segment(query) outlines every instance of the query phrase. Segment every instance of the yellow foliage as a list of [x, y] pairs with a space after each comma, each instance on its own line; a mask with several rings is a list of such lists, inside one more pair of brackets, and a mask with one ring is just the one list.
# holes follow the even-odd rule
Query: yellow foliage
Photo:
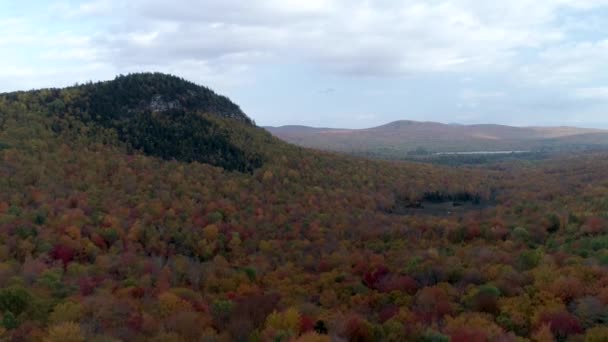
[[534, 310], [533, 317], [532, 321], [534, 326], [540, 322], [541, 315], [551, 312], [556, 312], [565, 311], [566, 307], [560, 299], [550, 294], [541, 291], [534, 299], [534, 304], [533, 306]]
[[127, 238], [131, 241], [135, 241], [139, 240], [140, 236], [142, 235], [143, 229], [141, 222], [137, 221], [137, 222], [133, 224], [130, 228], [128, 232]]
[[77, 323], [71, 322], [64, 322], [53, 326], [49, 328], [47, 336], [42, 340], [45, 342], [84, 342], [85, 339], [80, 327]]
[[300, 313], [294, 308], [290, 308], [285, 311], [281, 313], [274, 312], [270, 314], [267, 318], [266, 323], [266, 328], [271, 329], [277, 331], [283, 331], [290, 332], [293, 334], [297, 333], [299, 329], [300, 317]]
[[57, 304], [54, 308], [49, 318], [49, 321], [54, 324], [64, 323], [69, 322], [75, 322], [79, 320], [82, 314], [82, 305], [78, 303], [68, 301], [68, 302]]
[[551, 331], [550, 326], [545, 324], [546, 325], [541, 326], [532, 336], [532, 340], [536, 342], [551, 342], [555, 341], [555, 339]]
[[506, 314], [516, 326], [521, 327], [528, 327], [530, 324], [530, 318], [534, 309], [532, 301], [528, 295], [523, 296], [504, 298], [499, 299], [499, 305], [501, 312]]
[[160, 316], [164, 317], [168, 317], [175, 314], [177, 312], [191, 309], [191, 305], [187, 302], [186, 302], [176, 295], [170, 292], [165, 292], [158, 297], [159, 305]]
[[320, 298], [320, 302], [323, 306], [328, 308], [332, 307], [336, 305], [338, 300], [336, 293], [332, 290], [330, 289], [326, 289], [321, 293]]
[[233, 233], [232, 238], [229, 243], [229, 246], [233, 251], [239, 249], [240, 245], [241, 245], [242, 241], [237, 233]]
[[274, 176], [272, 172], [269, 170], [268, 170], [264, 172], [263, 176], [263, 180], [264, 182], [268, 182], [272, 180]]
[[587, 330], [584, 341], [587, 342], [604, 342], [608, 341], [608, 327], [603, 326], [601, 327], [597, 327]]
[[80, 228], [79, 228], [74, 225], [70, 225], [65, 229], [65, 233], [70, 237], [75, 240], [80, 240], [81, 236], [81, 232]]
[[206, 239], [212, 242], [217, 240], [217, 239], [219, 235], [219, 231], [218, 227], [214, 224], [210, 224], [203, 228], [203, 234], [205, 238]]
[[264, 253], [268, 253], [272, 251], [272, 245], [269, 241], [263, 240], [259, 242], [259, 247], [260, 251]]

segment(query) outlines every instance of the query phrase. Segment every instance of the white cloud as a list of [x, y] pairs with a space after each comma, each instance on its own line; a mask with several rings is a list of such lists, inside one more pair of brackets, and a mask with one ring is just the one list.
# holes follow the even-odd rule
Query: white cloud
[[[459, 102], [463, 108], [475, 107], [475, 112], [487, 110], [489, 105], [502, 113], [522, 112], [526, 115], [540, 107], [546, 115], [566, 107], [603, 98], [602, 86], [608, 83], [608, 44], [604, 11], [608, 6], [608, 0], [520, 0], [498, 1], [460, 0], [180, 0], [99, 0], [83, 1], [61, 0], [52, 4], [50, 14], [0, 20], [0, 63], [8, 67], [0, 71], [0, 80], [4, 89], [10, 84], [57, 85], [85, 79], [110, 78], [117, 73], [152, 70], [169, 72], [222, 89], [255, 83], [258, 70], [271, 69], [280, 73], [299, 68], [327, 77], [340, 89], [340, 98], [347, 98], [349, 89], [340, 83], [371, 79], [411, 80], [433, 79], [434, 85], [427, 84], [425, 89], [443, 88], [444, 101], [421, 101], [418, 109], [444, 111], [457, 107]], [[564, 102], [556, 101], [556, 94], [564, 94]], [[18, 75], [26, 75], [20, 80], [7, 80]], [[382, 93], [394, 93], [381, 86]], [[483, 83], [489, 74], [492, 82]], [[375, 96], [386, 100], [391, 96]], [[521, 110], [525, 105], [533, 109]]]
[[[127, 2], [116, 0], [95, 0], [73, 5], [62, 1], [56, 6], [71, 17], [105, 17], [113, 26], [93, 37], [96, 55], [119, 68], [176, 63], [193, 60], [214, 64], [240, 56], [251, 59], [249, 63], [268, 62], [314, 63], [324, 70], [332, 72], [371, 75], [405, 74], [415, 72], [517, 72], [528, 79], [561, 79], [574, 77], [595, 66], [575, 66], [566, 55], [576, 53], [587, 54], [594, 64], [604, 60], [602, 55], [579, 51], [598, 43], [568, 40], [568, 28], [585, 24], [585, 19], [568, 16], [568, 25], [560, 25], [563, 13], [588, 10], [608, 5], [608, 0], [517, 0], [494, 2], [471, 0], [378, 0], [264, 0], [254, 1], [228, 0], [134, 0]], [[543, 66], [549, 62], [558, 73], [554, 78], [547, 77]], [[555, 59], [561, 55], [564, 60]]]
[[582, 88], [576, 89], [574, 93], [577, 98], [582, 99], [591, 99], [608, 100], [608, 87], [593, 87], [591, 88]]

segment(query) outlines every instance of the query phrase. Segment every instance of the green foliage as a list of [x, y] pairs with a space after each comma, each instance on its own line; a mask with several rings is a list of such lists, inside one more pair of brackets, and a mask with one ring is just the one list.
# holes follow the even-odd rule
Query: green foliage
[[67, 296], [70, 290], [68, 286], [62, 280], [62, 272], [58, 270], [45, 270], [37, 280], [38, 283], [52, 292], [53, 296], [57, 298], [62, 298]]
[[5, 312], [2, 318], [2, 326], [8, 330], [11, 330], [16, 328], [20, 325], [19, 324], [16, 318], [13, 314], [12, 312], [9, 311]]
[[208, 218], [211, 223], [216, 223], [220, 222], [224, 219], [224, 215], [219, 211], [214, 211], [208, 215]]
[[9, 312], [17, 316], [26, 310], [31, 300], [31, 296], [29, 292], [25, 289], [20, 287], [13, 287], [9, 288], [0, 289], [0, 312]]
[[450, 340], [449, 336], [444, 335], [434, 330], [433, 330], [428, 329], [423, 335], [422, 334], [421, 341], [428, 342], [449, 342]]
[[543, 255], [543, 251], [539, 249], [534, 250], [528, 250], [522, 251], [518, 258], [518, 265], [519, 269], [524, 270], [528, 270], [533, 268], [537, 266], [541, 259]]
[[512, 234], [514, 240], [524, 243], [528, 242], [530, 238], [530, 234], [526, 228], [521, 227], [517, 227], [513, 229]]
[[561, 222], [559, 217], [555, 214], [551, 214], [547, 216], [546, 221], [546, 228], [547, 232], [552, 233], [554, 233], [558, 231], [561, 225]]
[[227, 320], [230, 316], [234, 309], [234, 303], [229, 300], [218, 300], [213, 303], [211, 308], [211, 312], [215, 320], [222, 322]]
[[257, 276], [256, 270], [255, 269], [250, 267], [246, 267], [244, 270], [245, 273], [250, 281], [255, 281]]

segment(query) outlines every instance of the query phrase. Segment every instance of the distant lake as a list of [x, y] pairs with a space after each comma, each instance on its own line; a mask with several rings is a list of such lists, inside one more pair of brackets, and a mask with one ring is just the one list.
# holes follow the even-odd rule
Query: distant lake
[[510, 154], [515, 154], [530, 153], [533, 151], [472, 151], [470, 152], [440, 152], [433, 154], [436, 155], [491, 155]]

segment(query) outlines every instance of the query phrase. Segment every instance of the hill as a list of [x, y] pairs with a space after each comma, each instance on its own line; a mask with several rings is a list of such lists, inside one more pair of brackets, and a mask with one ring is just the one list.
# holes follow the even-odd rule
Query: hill
[[[165, 81], [185, 84], [171, 76], [157, 75], [139, 100], [105, 98], [107, 109], [95, 111], [90, 101], [95, 87], [110, 87], [109, 82], [65, 89], [12, 93], [0, 97], [0, 341], [409, 341], [511, 341], [537, 339], [603, 340], [606, 335], [608, 267], [608, 154], [598, 153], [561, 157], [536, 163], [512, 162], [485, 168], [448, 167], [416, 163], [377, 161], [300, 148], [275, 139], [234, 110], [235, 106], [177, 108], [173, 105], [149, 106], [149, 97], [159, 95], [184, 107], [190, 92], [170, 94], [160, 91]], [[152, 119], [158, 130], [141, 130], [135, 136], [155, 142], [142, 149], [122, 129]], [[198, 125], [209, 128], [184, 137], [192, 142], [167, 138], [163, 132], [189, 132], [183, 125]], [[261, 155], [262, 164], [252, 168], [241, 156]], [[132, 86], [111, 90], [115, 94], [140, 92]], [[200, 145], [202, 152], [218, 153], [217, 159], [188, 150]], [[242, 154], [225, 153], [225, 144], [239, 150]], [[133, 75], [135, 80], [151, 76]]]
[[216, 94], [209, 89], [170, 75], [146, 73], [118, 77], [111, 81], [93, 83], [62, 89], [47, 89], [35, 91], [0, 94], [0, 101], [6, 106], [25, 106], [28, 111], [50, 116], [53, 131], [74, 133], [74, 125], [79, 125], [88, 129], [87, 135], [111, 134], [131, 149], [140, 150], [148, 155], [188, 162], [194, 161], [208, 163], [231, 170], [250, 172], [263, 164], [263, 157], [252, 141], [257, 133], [266, 142], [272, 140], [254, 126], [253, 121], [243, 113], [241, 109], [227, 98]]
[[567, 150], [608, 146], [608, 131], [570, 127], [513, 127], [501, 125], [457, 125], [432, 122], [397, 121], [378, 127], [356, 130], [303, 127], [299, 126], [267, 127], [268, 131], [285, 141], [312, 148], [358, 154], [373, 155], [398, 159], [408, 155], [453, 152], [496, 151], [514, 151]]

